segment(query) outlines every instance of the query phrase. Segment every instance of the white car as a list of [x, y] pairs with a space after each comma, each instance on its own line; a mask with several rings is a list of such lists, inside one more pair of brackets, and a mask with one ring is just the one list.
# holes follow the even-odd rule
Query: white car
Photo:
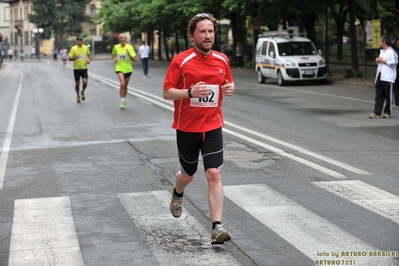
[[290, 33], [275, 33], [263, 35], [258, 40], [256, 45], [255, 62], [255, 69], [259, 83], [265, 83], [266, 78], [277, 79], [278, 86], [282, 86], [291, 81], [305, 81], [314, 80], [321, 84], [325, 84], [327, 79], [327, 69], [326, 62], [317, 50], [312, 41], [304, 37], [297, 37]]

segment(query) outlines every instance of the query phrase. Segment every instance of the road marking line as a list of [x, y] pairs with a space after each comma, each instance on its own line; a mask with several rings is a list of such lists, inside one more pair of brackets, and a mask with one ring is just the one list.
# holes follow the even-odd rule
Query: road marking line
[[134, 223], [141, 233], [143, 238], [160, 265], [194, 265], [212, 265], [240, 265], [230, 253], [221, 249], [216, 249], [210, 244], [211, 238], [211, 233], [206, 230], [185, 208], [181, 217], [177, 219], [172, 216], [169, 209], [171, 194], [167, 191], [148, 191], [150, 192], [128, 193], [117, 194]]
[[247, 141], [249, 142], [265, 148], [272, 151], [281, 156], [291, 159], [307, 166], [324, 173], [338, 179], [344, 179], [347, 177], [346, 176], [317, 164], [314, 163], [307, 160], [288, 153], [280, 149], [249, 137], [239, 133], [232, 131], [228, 129], [224, 128], [223, 131], [237, 137]]
[[20, 199], [15, 201], [9, 260], [9, 266], [36, 265], [72, 265], [77, 266], [84, 265], [74, 224], [69, 198], [67, 197], [54, 197], [48, 198]]
[[[328, 259], [317, 255], [318, 252], [330, 252], [340, 253], [346, 251], [377, 251], [377, 249], [341, 229], [337, 226], [310, 211], [281, 194], [263, 184], [249, 185], [224, 186], [225, 195], [236, 204], [258, 220], [307, 256], [313, 260]], [[368, 257], [353, 257], [356, 261], [356, 265], [396, 265], [386, 263], [392, 261], [392, 258], [377, 258], [366, 256]], [[350, 259], [350, 256], [339, 259]]]
[[355, 204], [384, 217], [398, 224], [399, 224], [399, 197], [390, 193], [358, 180], [346, 180], [344, 181], [316, 182], [312, 182], [313, 184]]
[[7, 166], [8, 156], [11, 144], [12, 137], [18, 106], [19, 98], [21, 93], [24, 76], [20, 71], [13, 66], [11, 65], [20, 75], [20, 79], [17, 92], [14, 101], [10, 117], [8, 128], [6, 134], [6, 135], [3, 146], [1, 150], [0, 161], [0, 189], [4, 188], [3, 187], [4, 180], [6, 167]]
[[285, 142], [258, 132], [245, 128], [235, 124], [229, 122], [225, 122], [226, 125], [233, 127], [240, 130], [254, 135], [262, 138], [276, 143], [298, 151], [309, 156], [319, 159], [342, 168], [360, 175], [370, 175], [370, 173], [335, 160], [316, 153], [310, 151], [295, 145]]

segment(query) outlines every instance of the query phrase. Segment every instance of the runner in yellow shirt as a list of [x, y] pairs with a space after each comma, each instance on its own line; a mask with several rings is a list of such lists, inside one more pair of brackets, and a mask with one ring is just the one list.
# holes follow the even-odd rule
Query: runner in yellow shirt
[[120, 83], [120, 98], [121, 96], [120, 108], [125, 109], [126, 107], [126, 103], [125, 99], [127, 94], [127, 89], [130, 78], [133, 71], [132, 61], [136, 61], [136, 53], [134, 49], [131, 45], [126, 43], [127, 42], [127, 38], [126, 34], [119, 34], [119, 44], [114, 45], [112, 52], [113, 59], [116, 65], [115, 67], [117, 76], [118, 76]]
[[[75, 82], [75, 88], [77, 95], [77, 102], [79, 103], [85, 100], [85, 94], [84, 92], [87, 86], [88, 81], [88, 77], [87, 64], [89, 64], [92, 58], [89, 48], [83, 44], [83, 37], [79, 35], [76, 39], [77, 44], [73, 46], [70, 50], [69, 55], [69, 61], [73, 61], [73, 65]], [[79, 96], [80, 86], [80, 78], [82, 78], [82, 90]]]

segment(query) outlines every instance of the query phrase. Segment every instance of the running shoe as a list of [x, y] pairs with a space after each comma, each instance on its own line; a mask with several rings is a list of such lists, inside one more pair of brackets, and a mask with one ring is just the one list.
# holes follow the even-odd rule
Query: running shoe
[[77, 103], [80, 103], [81, 101], [79, 94], [77, 97]]
[[379, 118], [380, 116], [374, 113], [373, 113], [369, 115], [369, 118], [372, 119]]
[[215, 228], [212, 233], [212, 238], [211, 243], [212, 245], [219, 244], [224, 244], [224, 242], [229, 241], [231, 238], [231, 236], [229, 232], [225, 229], [223, 227], [221, 224], [217, 224], [215, 227]]
[[85, 95], [83, 90], [81, 93], [81, 97], [82, 101], [85, 101]]
[[126, 107], [126, 102], [122, 101], [120, 103], [120, 107], [121, 109], [125, 109]]
[[178, 218], [181, 216], [182, 212], [183, 199], [182, 197], [178, 197], [174, 196], [174, 192], [172, 192], [172, 196], [170, 204], [170, 210], [173, 216], [173, 217]]

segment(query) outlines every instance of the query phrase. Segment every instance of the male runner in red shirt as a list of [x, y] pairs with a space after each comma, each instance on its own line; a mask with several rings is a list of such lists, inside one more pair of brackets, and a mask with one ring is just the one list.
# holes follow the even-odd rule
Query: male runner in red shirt
[[181, 170], [176, 175], [176, 180], [170, 205], [171, 214], [176, 218], [181, 217], [183, 200], [183, 190], [193, 179], [197, 170], [199, 151], [201, 151], [206, 176], [208, 183], [208, 198], [212, 221], [212, 244], [222, 244], [232, 238], [229, 233], [221, 224], [223, 208], [224, 194], [220, 173], [223, 165], [223, 143], [222, 128], [224, 124], [222, 109], [223, 95], [232, 96], [234, 91], [234, 83], [228, 58], [222, 53], [212, 50], [215, 38], [216, 20], [211, 14], [203, 13], [194, 16], [190, 21], [188, 27], [189, 37], [195, 46], [175, 56], [170, 65], [164, 81], [163, 96], [165, 100], [174, 100], [174, 121], [172, 127], [176, 129], [177, 145]]

